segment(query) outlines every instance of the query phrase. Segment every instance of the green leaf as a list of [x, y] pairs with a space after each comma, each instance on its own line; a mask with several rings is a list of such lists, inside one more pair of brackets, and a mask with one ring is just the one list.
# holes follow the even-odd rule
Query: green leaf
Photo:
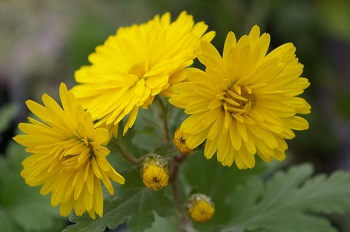
[[22, 163], [23, 160], [29, 156], [30, 155], [25, 152], [25, 148], [15, 142], [16, 141], [11, 140], [8, 145], [6, 149], [6, 155], [8, 164], [14, 172], [19, 173], [20, 173], [23, 168]]
[[180, 154], [179, 150], [177, 149], [173, 143], [174, 142], [167, 142], [162, 144], [153, 151], [153, 153], [155, 153], [164, 157], [170, 158], [175, 156], [176, 155]]
[[[331, 224], [322, 214], [341, 213], [350, 210], [350, 174], [339, 171], [334, 173], [328, 178], [324, 175], [318, 175], [311, 178], [313, 170], [310, 165], [302, 165], [300, 166], [291, 168], [289, 171], [276, 173], [273, 178], [264, 185], [261, 179], [256, 178], [237, 188], [232, 195], [231, 210], [230, 208], [231, 217], [230, 224], [233, 226], [226, 226], [222, 231], [238, 232], [241, 231], [261, 231], [264, 227], [265, 231], [278, 232], [310, 231], [327, 232], [336, 231]], [[257, 230], [260, 226], [261, 230]]]
[[1, 209], [0, 212], [0, 227], [2, 231], [20, 232], [22, 231], [22, 229], [16, 225], [10, 216], [10, 215], [7, 214], [5, 210]]
[[179, 223], [176, 217], [166, 217], [168, 218], [160, 217], [160, 216], [156, 214], [155, 217], [156, 224], [155, 222], [150, 229], [146, 229], [146, 232], [153, 232], [157, 231], [162, 232], [162, 231], [167, 232], [178, 232], [179, 230]]
[[3, 106], [2, 107], [0, 110], [0, 132], [1, 132], [6, 129], [9, 125], [10, 121], [12, 120], [16, 113], [18, 109], [16, 105], [10, 104]]
[[110, 229], [116, 229], [122, 223], [127, 222], [128, 231], [143, 231], [148, 228], [150, 228], [155, 220], [154, 212], [163, 218], [167, 215], [170, 203], [168, 198], [164, 195], [164, 190], [154, 191], [145, 187], [144, 187], [138, 170], [129, 171], [121, 174], [126, 178], [126, 184], [115, 186], [115, 195], [111, 196], [107, 193], [105, 194], [104, 211], [103, 217], [95, 220], [91, 219], [87, 214], [79, 217], [72, 215], [69, 220], [77, 224], [67, 227], [63, 232], [74, 232], [78, 231], [91, 232], [105, 231], [106, 227]]
[[[134, 128], [130, 128], [127, 133], [123, 136], [123, 131], [125, 126], [125, 122], [123, 121], [121, 121], [118, 128], [118, 137], [117, 142], [118, 142], [125, 147], [128, 151], [131, 146], [132, 141], [135, 135], [135, 131]], [[114, 139], [116, 138], [111, 138]]]
[[20, 174], [21, 167], [20, 164], [25, 156], [24, 149], [12, 141], [7, 151], [7, 159], [3, 157], [0, 157], [0, 223], [0, 227], [6, 231], [53, 231], [62, 229], [64, 221], [59, 215], [58, 209], [51, 207], [49, 196], [43, 196], [39, 194], [39, 187], [30, 187], [26, 185]]
[[185, 183], [185, 189], [184, 194], [186, 198], [193, 193], [201, 193], [205, 194], [211, 198], [215, 205], [215, 214], [212, 220], [204, 224], [200, 224], [194, 223], [194, 226], [200, 231], [211, 231], [207, 228], [211, 228], [213, 231], [217, 231], [217, 225], [226, 224], [230, 218], [230, 207], [227, 203], [232, 197], [234, 189], [240, 184], [244, 183], [252, 177], [257, 175], [266, 170], [266, 164], [257, 159], [257, 164], [253, 169], [247, 170], [239, 170], [234, 164], [230, 167], [224, 167], [217, 161], [216, 156], [208, 160], [203, 156], [203, 151], [198, 151], [191, 154], [189, 158], [185, 162], [181, 168], [180, 173], [182, 182]]

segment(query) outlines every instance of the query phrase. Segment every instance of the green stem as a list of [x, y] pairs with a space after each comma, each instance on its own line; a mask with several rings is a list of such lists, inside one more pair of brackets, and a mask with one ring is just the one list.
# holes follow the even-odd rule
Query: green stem
[[171, 183], [176, 181], [178, 174], [179, 169], [182, 162], [184, 162], [187, 157], [187, 155], [180, 154], [176, 156], [172, 159], [173, 166], [170, 178], [169, 177], [169, 182], [171, 182]]
[[136, 166], [140, 166], [144, 160], [148, 155], [148, 154], [143, 156], [139, 158], [135, 158], [135, 156], [130, 152], [125, 149], [121, 144], [114, 140], [111, 141], [116, 145], [117, 148], [120, 152], [123, 158], [133, 165]]
[[168, 110], [166, 106], [164, 104], [162, 100], [158, 95], [156, 98], [158, 101], [163, 113], [163, 121], [164, 133], [166, 141], [171, 141], [170, 137], [170, 133], [168, 125]]
[[181, 196], [178, 184], [178, 175], [181, 164], [186, 160], [187, 156], [180, 154], [176, 156], [171, 160], [171, 175], [169, 179], [170, 184], [175, 206], [180, 218], [181, 224], [181, 231], [187, 231], [187, 229], [191, 227], [190, 222], [189, 222], [185, 212], [184, 213], [183, 203], [181, 200]]

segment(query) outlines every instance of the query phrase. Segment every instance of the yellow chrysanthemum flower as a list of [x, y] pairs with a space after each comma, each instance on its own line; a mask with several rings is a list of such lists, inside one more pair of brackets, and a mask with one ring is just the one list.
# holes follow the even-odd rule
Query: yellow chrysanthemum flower
[[42, 98], [44, 106], [30, 100], [25, 103], [32, 113], [38, 117], [41, 121], [29, 117], [29, 123], [19, 123], [19, 129], [25, 133], [14, 137], [15, 141], [26, 147], [26, 151], [33, 154], [24, 160], [22, 164], [24, 168], [21, 173], [21, 175], [29, 186], [36, 186], [43, 185], [40, 192], [43, 196], [52, 192], [51, 199], [52, 206], [56, 206], [60, 204], [60, 212], [62, 216], [67, 216], [73, 207], [77, 216], [82, 215], [86, 210], [94, 220], [96, 212], [101, 218], [103, 214], [103, 199], [101, 181], [106, 187], [110, 194], [114, 194], [114, 190], [110, 180], [111, 179], [121, 184], [125, 182], [124, 178], [110, 165], [106, 158], [110, 151], [103, 145], [108, 139], [109, 135], [108, 130], [100, 128], [95, 129], [93, 123], [90, 113], [86, 112], [77, 102], [73, 94], [67, 91], [65, 84], [61, 83], [59, 91], [62, 107], [48, 95], [44, 94]]
[[171, 86], [186, 79], [185, 67], [191, 65], [199, 49], [200, 41], [210, 41], [214, 36], [214, 31], [203, 35], [207, 29], [207, 25], [202, 22], [194, 24], [193, 17], [183, 11], [174, 22], [170, 22], [170, 13], [165, 13], [162, 17], [158, 16], [146, 23], [129, 27], [120, 28], [115, 35], [109, 37], [104, 45], [96, 47], [96, 52], [89, 56], [90, 66], [85, 66], [76, 72], [75, 78], [79, 85], [73, 88], [74, 93], [83, 106], [90, 111], [94, 120], [99, 119], [98, 125], [103, 124], [110, 124], [117, 125], [126, 115], [130, 114], [124, 129], [124, 135], [135, 122], [139, 108], [148, 108], [157, 94], [168, 96], [172, 95]]
[[234, 161], [239, 169], [254, 168], [256, 152], [265, 161], [270, 161], [274, 158], [278, 160], [284, 160], [287, 147], [285, 139], [292, 139], [295, 135], [292, 130], [303, 130], [308, 129], [308, 122], [297, 114], [310, 114], [310, 105], [302, 98], [298, 97], [309, 85], [308, 79], [300, 77], [304, 66], [298, 62], [295, 53], [295, 48], [292, 43], [284, 44], [267, 54], [270, 38], [269, 34], [264, 33], [260, 37], [260, 30], [259, 26], [254, 26], [249, 35], [245, 35], [237, 42], [234, 33], [229, 32], [224, 45], [223, 58], [218, 52], [213, 45], [208, 42], [201, 42], [201, 54], [197, 57], [206, 67], [205, 72], [194, 68], [188, 69], [188, 77], [189, 81], [177, 84], [173, 88], [178, 94], [173, 96], [169, 102], [176, 106], [185, 109], [185, 113], [190, 114], [180, 127], [183, 132], [188, 133], [186, 144], [193, 149], [206, 140], [204, 154], [209, 160], [217, 150], [217, 159], [225, 166], [231, 166]]

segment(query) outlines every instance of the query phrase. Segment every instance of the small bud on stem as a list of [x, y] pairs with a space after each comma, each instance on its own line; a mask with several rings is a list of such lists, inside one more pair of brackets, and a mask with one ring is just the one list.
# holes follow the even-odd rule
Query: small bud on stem
[[152, 154], [144, 159], [141, 169], [141, 175], [143, 182], [145, 186], [152, 189], [156, 191], [168, 185], [170, 170], [169, 172], [169, 167], [168, 162], [166, 159], [159, 155], [155, 154]]
[[209, 197], [203, 194], [194, 194], [189, 197], [187, 204], [187, 210], [190, 217], [193, 221], [200, 223], [204, 223], [210, 221], [214, 215], [215, 211], [214, 204]]
[[175, 133], [174, 137], [173, 142], [177, 148], [181, 153], [185, 155], [190, 153], [194, 150], [192, 149], [191, 149], [187, 146], [186, 142], [188, 135], [188, 134], [183, 132], [180, 128], [178, 128]]

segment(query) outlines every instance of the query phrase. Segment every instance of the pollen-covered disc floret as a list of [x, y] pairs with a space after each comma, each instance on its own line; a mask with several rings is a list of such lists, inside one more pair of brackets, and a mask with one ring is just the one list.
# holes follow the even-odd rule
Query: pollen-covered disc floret
[[44, 195], [51, 193], [51, 202], [52, 206], [60, 205], [60, 212], [62, 216], [67, 216], [71, 211], [73, 207], [77, 216], [81, 216], [86, 210], [92, 218], [96, 219], [95, 212], [102, 218], [103, 212], [103, 196], [101, 182], [103, 183], [110, 194], [114, 194], [114, 190], [110, 179], [121, 184], [125, 182], [124, 178], [118, 173], [114, 169], [106, 159], [110, 151], [104, 145], [108, 139], [109, 135], [108, 130], [100, 128], [96, 129], [94, 127], [91, 115], [82, 108], [77, 102], [73, 94], [67, 90], [65, 84], [61, 83], [59, 92], [62, 106], [49, 96], [45, 94], [42, 97], [44, 105], [41, 105], [29, 99], [26, 103], [31, 112], [39, 118], [39, 120], [29, 117], [29, 123], [19, 123], [19, 129], [25, 133], [14, 137], [15, 141], [26, 147], [26, 151], [33, 154], [24, 160], [22, 164], [24, 168], [21, 173], [21, 175], [29, 186], [42, 186], [40, 193]]
[[181, 153], [185, 155], [190, 153], [195, 149], [191, 149], [187, 146], [186, 142], [188, 135], [189, 134], [185, 133], [178, 128], [175, 133], [174, 135], [173, 142], [177, 148]]
[[161, 16], [155, 16], [153, 20], [143, 24], [120, 28], [115, 35], [109, 37], [103, 45], [96, 48], [96, 52], [89, 56], [90, 66], [85, 66], [76, 72], [75, 77], [79, 85], [73, 88], [75, 94], [84, 107], [90, 111], [94, 120], [100, 120], [97, 124], [118, 124], [125, 116], [130, 115], [124, 129], [124, 135], [135, 122], [139, 108], [148, 108], [156, 95], [160, 94], [171, 97], [173, 85], [186, 79], [185, 67], [191, 65], [199, 50], [200, 41], [210, 41], [214, 36], [214, 32], [205, 33], [207, 29], [207, 25], [201, 22], [195, 24], [192, 16], [183, 11], [175, 21], [171, 22], [169, 12]]
[[201, 194], [197, 193], [190, 196], [187, 202], [187, 211], [191, 219], [196, 222], [200, 223], [204, 223], [210, 221], [213, 217], [215, 213], [215, 209], [214, 204], [209, 197], [203, 194]]
[[159, 155], [155, 154], [152, 154], [145, 158], [145, 159], [142, 165], [141, 170], [141, 175], [143, 182], [145, 186], [152, 189], [156, 191], [168, 185], [170, 171], [169, 170], [168, 160]]
[[310, 113], [310, 106], [303, 98], [298, 97], [310, 84], [306, 78], [300, 77], [304, 66], [298, 62], [295, 54], [296, 50], [292, 43], [284, 44], [267, 54], [271, 36], [265, 33], [261, 35], [259, 26], [254, 26], [249, 34], [242, 36], [237, 42], [235, 35], [231, 31], [227, 36], [222, 57], [210, 42], [201, 42], [201, 50], [198, 56], [200, 62], [206, 66], [205, 71], [194, 68], [187, 69], [188, 81], [176, 84], [173, 89], [177, 94], [172, 96], [169, 101], [177, 107], [185, 109], [185, 113], [191, 115], [180, 125], [180, 130], [188, 135], [186, 141], [187, 146], [192, 149], [205, 142], [204, 156], [209, 159], [217, 152], [217, 160], [226, 166], [231, 166], [235, 162], [238, 168], [243, 169], [255, 167], [255, 154], [259, 155], [265, 162], [273, 159], [284, 160], [287, 147], [286, 139], [292, 139], [295, 135], [293, 130], [308, 130], [308, 122], [298, 115]]

